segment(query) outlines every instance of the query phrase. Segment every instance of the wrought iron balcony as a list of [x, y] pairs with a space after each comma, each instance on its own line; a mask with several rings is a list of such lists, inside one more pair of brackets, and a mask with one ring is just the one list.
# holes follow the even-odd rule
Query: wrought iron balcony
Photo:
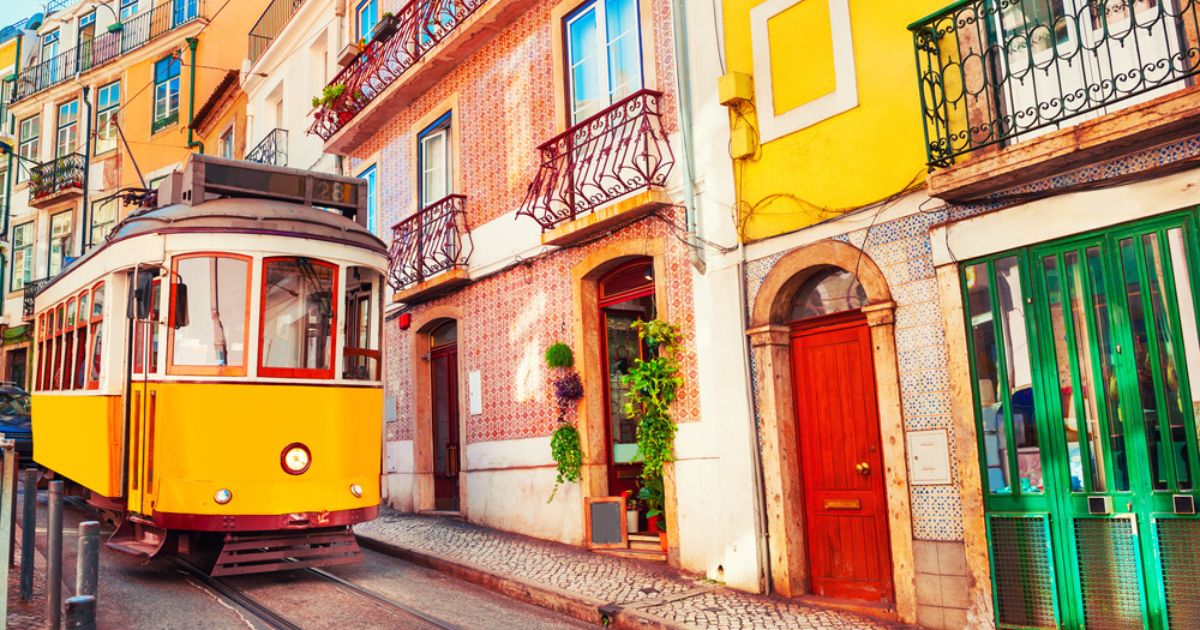
[[393, 238], [390, 248], [389, 284], [398, 291], [417, 285], [440, 273], [465, 266], [471, 253], [470, 249], [464, 247], [464, 239], [469, 243], [469, 234], [465, 218], [466, 197], [462, 195], [449, 195], [396, 224], [393, 228]]
[[357, 57], [336, 76], [326, 89], [337, 93], [328, 102], [321, 105], [314, 115], [315, 120], [309, 131], [327, 141], [356, 115], [449, 35], [489, 0], [411, 0], [393, 17], [395, 30], [390, 36], [374, 38]]
[[259, 163], [280, 166], [286, 166], [288, 157], [287, 151], [288, 143], [288, 130], [279, 128], [275, 128], [266, 135], [260, 143], [246, 155], [246, 160]]
[[1194, 0], [964, 0], [911, 25], [919, 74], [919, 87], [930, 167], [947, 167], [958, 157], [984, 147], [1018, 141], [1036, 133], [1141, 100], [1149, 100], [1200, 70], [1200, 49], [1196, 40], [1200, 27]]
[[22, 100], [34, 94], [70, 79], [78, 74], [106, 64], [126, 53], [130, 52], [175, 29], [192, 22], [204, 15], [204, 0], [173, 0], [160, 4], [123, 22], [120, 30], [100, 33], [95, 38], [21, 70], [17, 78], [13, 96], [13, 103]]
[[30, 169], [30, 204], [36, 206], [60, 199], [67, 193], [81, 193], [87, 161], [85, 155], [73, 153], [35, 166]]
[[673, 152], [668, 142], [661, 115], [662, 93], [644, 88], [603, 111], [575, 125], [541, 146], [542, 163], [517, 214], [531, 217], [546, 231], [636, 191], [665, 185], [675, 163]]
[[35, 312], [35, 299], [37, 295], [46, 284], [50, 281], [51, 277], [47, 277], [29, 281], [23, 286], [23, 296], [22, 313], [24, 318], [32, 318]]
[[249, 58], [252, 65], [265, 53], [274, 40], [290, 21], [305, 0], [273, 0], [259, 18], [249, 32]]

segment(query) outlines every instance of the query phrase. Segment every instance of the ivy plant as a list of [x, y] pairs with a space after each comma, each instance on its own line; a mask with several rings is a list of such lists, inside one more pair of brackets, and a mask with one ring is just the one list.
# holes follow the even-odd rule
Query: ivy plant
[[556, 482], [551, 494], [547, 502], [552, 502], [559, 486], [565, 483], [571, 483], [578, 482], [581, 473], [582, 461], [582, 454], [579, 433], [575, 426], [569, 423], [560, 423], [556, 428], [551, 437], [551, 454], [557, 465]]
[[573, 364], [573, 355], [569, 346], [561, 342], [551, 345], [546, 352], [547, 364], [553, 368], [560, 368], [558, 375], [553, 378], [551, 385], [557, 412], [557, 425], [551, 437], [551, 455], [557, 466], [556, 482], [548, 501], [553, 500], [560, 485], [571, 482], [577, 482], [580, 478], [583, 457], [578, 430], [568, 418], [568, 414], [576, 403], [583, 395], [583, 385], [578, 373], [570, 368]]
[[674, 439], [677, 427], [671, 417], [670, 405], [677, 399], [679, 390], [683, 385], [678, 358], [680, 336], [678, 326], [658, 319], [647, 322], [637, 320], [633, 325], [641, 340], [650, 351], [651, 358], [645, 360], [635, 359], [629, 372], [622, 379], [622, 383], [629, 389], [624, 411], [629, 418], [638, 421], [637, 434], [638, 450], [643, 462], [641, 478], [647, 483], [662, 478], [664, 463], [672, 461]]

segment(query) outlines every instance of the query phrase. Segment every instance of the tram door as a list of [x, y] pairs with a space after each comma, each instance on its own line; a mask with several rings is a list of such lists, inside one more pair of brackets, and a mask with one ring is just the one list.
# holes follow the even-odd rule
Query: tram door
[[1195, 596], [1200, 571], [1193, 555], [1200, 546], [1200, 520], [1196, 515], [1197, 480], [1200, 476], [1196, 421], [1200, 411], [1200, 340], [1197, 333], [1196, 257], [1188, 251], [1193, 234], [1186, 218], [1180, 218], [1034, 250], [1030, 263], [1036, 294], [1036, 338], [1034, 388], [1040, 388], [1038, 416], [1046, 441], [1041, 448], [1057, 563], [1059, 596], [1066, 626], [1098, 628], [1194, 628], [1200, 606]]
[[155, 499], [154, 484], [155, 446], [158, 395], [156, 383], [148, 382], [148, 376], [156, 373], [158, 369], [158, 353], [160, 334], [159, 316], [160, 312], [161, 284], [157, 278], [152, 281], [150, 296], [151, 309], [148, 318], [134, 321], [132, 356], [132, 377], [129, 419], [129, 438], [126, 451], [129, 459], [127, 510], [144, 515], [152, 515]]

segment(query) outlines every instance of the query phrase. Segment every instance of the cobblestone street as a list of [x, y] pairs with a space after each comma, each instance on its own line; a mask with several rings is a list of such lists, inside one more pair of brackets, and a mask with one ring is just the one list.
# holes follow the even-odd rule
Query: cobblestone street
[[377, 541], [393, 547], [475, 569], [486, 579], [487, 575], [563, 592], [580, 600], [616, 606], [634, 618], [671, 627], [690, 628], [902, 628], [907, 627], [852, 613], [734, 591], [711, 581], [689, 577], [664, 566], [593, 553], [586, 550], [489, 529], [450, 518], [411, 515], [387, 511], [374, 521], [356, 526], [355, 531], [362, 538]]

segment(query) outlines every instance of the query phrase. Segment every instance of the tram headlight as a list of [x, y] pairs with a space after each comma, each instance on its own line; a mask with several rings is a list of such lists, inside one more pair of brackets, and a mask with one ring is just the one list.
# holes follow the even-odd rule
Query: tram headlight
[[301, 474], [307, 471], [311, 463], [311, 453], [306, 445], [299, 443], [294, 443], [286, 446], [281, 455], [281, 461], [283, 469], [290, 474], [297, 475]]
[[214, 493], [214, 500], [217, 504], [224, 505], [229, 503], [232, 499], [232, 494], [230, 490], [223, 488]]
[[352, 483], [349, 488], [351, 494], [356, 498], [361, 498], [363, 495], [363, 490], [362, 486], [356, 483]]

